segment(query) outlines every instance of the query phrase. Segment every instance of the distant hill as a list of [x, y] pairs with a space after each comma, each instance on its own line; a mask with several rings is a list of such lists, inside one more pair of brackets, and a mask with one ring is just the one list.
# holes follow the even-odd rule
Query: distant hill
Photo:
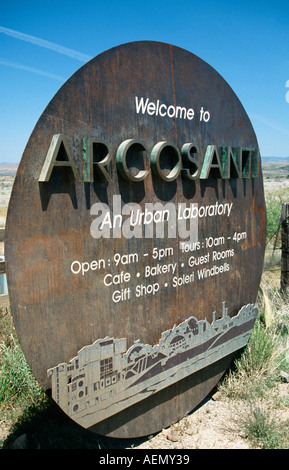
[[4, 162], [2, 163], [0, 163], [0, 175], [4, 175], [9, 176], [7, 175], [14, 176], [15, 176], [18, 166], [18, 163], [14, 163]]
[[267, 157], [262, 156], [262, 161], [263, 163], [276, 162], [281, 162], [285, 163], [289, 162], [289, 157], [281, 157], [265, 156]]

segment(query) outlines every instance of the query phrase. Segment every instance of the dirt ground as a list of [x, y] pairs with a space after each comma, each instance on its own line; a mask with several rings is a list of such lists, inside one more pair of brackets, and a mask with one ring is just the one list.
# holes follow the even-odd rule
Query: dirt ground
[[[231, 403], [226, 400], [222, 399], [215, 400], [210, 396], [200, 407], [177, 423], [148, 438], [138, 446], [134, 446], [135, 449], [248, 449], [249, 445], [245, 438], [241, 436], [232, 423], [234, 414], [234, 409]], [[10, 425], [9, 421], [4, 421], [0, 419], [0, 442], [8, 436], [10, 432]]]
[[[246, 416], [246, 412], [244, 408], [244, 402], [223, 398], [215, 400], [211, 396], [201, 406], [188, 416], [184, 418], [179, 422], [166, 429], [140, 445], [138, 448], [145, 449], [249, 449], [258, 448], [253, 446], [245, 436], [241, 426], [239, 426], [240, 420]], [[283, 409], [275, 412], [274, 417], [285, 422], [289, 419], [289, 409]], [[277, 393], [281, 396], [288, 396], [289, 383], [280, 383]], [[216, 395], [219, 397], [219, 391]]]
[[143, 449], [248, 449], [249, 446], [244, 437], [241, 436], [232, 421], [234, 414], [234, 410], [231, 403], [226, 400], [215, 400], [211, 398], [205, 402], [191, 414], [169, 428], [162, 431], [145, 442], [141, 444], [138, 448]]
[[[147, 437], [140, 445], [135, 445], [134, 440], [130, 440], [127, 448], [156, 450], [177, 449], [191, 450], [196, 449], [210, 450], [217, 449], [221, 450], [230, 449], [257, 449], [249, 441], [244, 434], [242, 429], [239, 425], [240, 418], [246, 416], [245, 406], [244, 402], [225, 398], [218, 392], [213, 393], [204, 400], [198, 408], [178, 422], [154, 435]], [[11, 423], [0, 418], [0, 442], [5, 440], [10, 433]], [[289, 420], [289, 408], [279, 410], [275, 415], [276, 418], [285, 421]], [[289, 383], [280, 383], [279, 388], [277, 392], [281, 397], [288, 396]], [[97, 447], [101, 449], [109, 449], [111, 445], [105, 446]]]

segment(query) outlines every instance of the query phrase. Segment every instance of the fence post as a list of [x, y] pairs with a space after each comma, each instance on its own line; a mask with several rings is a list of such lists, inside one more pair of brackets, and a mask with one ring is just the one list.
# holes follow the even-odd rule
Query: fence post
[[281, 224], [281, 239], [282, 245], [281, 250], [282, 248], [281, 263], [281, 291], [285, 294], [289, 294], [289, 203], [282, 203]]

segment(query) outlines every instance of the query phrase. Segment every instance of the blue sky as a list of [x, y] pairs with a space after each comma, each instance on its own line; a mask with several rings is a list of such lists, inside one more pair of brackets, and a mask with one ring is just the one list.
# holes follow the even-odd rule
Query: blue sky
[[0, 0], [0, 162], [19, 162], [30, 135], [43, 110], [64, 82], [89, 59], [116, 45], [138, 40], [151, 40], [165, 42], [184, 48], [197, 55], [217, 70], [233, 89], [245, 108], [256, 132], [262, 156], [289, 157], [289, 92], [287, 102], [286, 95], [289, 90], [289, 0], [262, 1], [254, 0], [207, 0], [203, 2], [194, 0], [152, 0], [140, 2], [128, 0], [118, 1], [64, 1]]

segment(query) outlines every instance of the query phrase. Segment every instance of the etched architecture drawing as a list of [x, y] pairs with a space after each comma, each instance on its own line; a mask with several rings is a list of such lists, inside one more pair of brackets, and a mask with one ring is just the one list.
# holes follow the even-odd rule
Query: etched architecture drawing
[[158, 344], [153, 346], [136, 341], [128, 350], [126, 338], [117, 339], [110, 337], [96, 340], [93, 344], [83, 347], [69, 363], [62, 363], [48, 370], [52, 383], [52, 397], [65, 413], [82, 426], [87, 428], [148, 397], [154, 393], [213, 363], [246, 345], [257, 315], [257, 308], [252, 304], [244, 305], [236, 316], [230, 317], [224, 301], [222, 316], [218, 320], [214, 312], [212, 323], [205, 320], [197, 320], [193, 315], [182, 323], [163, 333]]

